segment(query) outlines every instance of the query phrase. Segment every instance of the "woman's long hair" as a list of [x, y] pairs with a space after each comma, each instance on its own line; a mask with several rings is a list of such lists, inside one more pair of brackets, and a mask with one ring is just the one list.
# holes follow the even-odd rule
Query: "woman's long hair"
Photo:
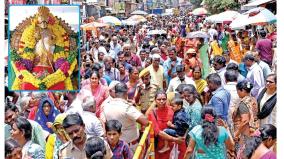
[[219, 132], [218, 133], [218, 128], [216, 123], [217, 117], [217, 115], [214, 109], [210, 106], [204, 106], [202, 109], [201, 117], [203, 121], [202, 120], [202, 124], [201, 124], [203, 129], [202, 133], [202, 137], [204, 140], [204, 144], [208, 147], [211, 143], [217, 144]]
[[246, 141], [246, 146], [244, 152], [244, 154], [248, 159], [249, 157], [250, 159], [254, 152], [262, 142], [268, 139], [269, 137], [273, 139], [276, 139], [276, 127], [271, 124], [265, 124], [259, 129], [259, 133], [257, 129], [256, 131], [260, 134], [255, 133], [254, 138], [253, 136], [250, 140]]

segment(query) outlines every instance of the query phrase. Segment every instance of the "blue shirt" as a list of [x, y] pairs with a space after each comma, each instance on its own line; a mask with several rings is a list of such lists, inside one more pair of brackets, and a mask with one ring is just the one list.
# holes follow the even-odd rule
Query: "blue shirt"
[[184, 108], [181, 108], [180, 110], [174, 113], [173, 122], [173, 123], [176, 127], [176, 129], [175, 129], [177, 133], [179, 136], [183, 136], [186, 132], [186, 130], [187, 130], [189, 126], [188, 125], [188, 120], [189, 120], [185, 111]]
[[210, 101], [209, 100], [209, 105], [212, 105], [216, 112], [218, 116], [222, 118], [223, 120], [227, 121], [228, 115], [228, 110], [230, 102], [230, 100], [231, 96], [229, 92], [222, 87], [220, 87], [212, 93], [213, 95]]
[[[168, 75], [168, 71], [171, 69], [171, 65], [172, 61], [169, 57], [164, 63], [163, 65], [164, 69], [164, 76], [166, 77], [168, 84], [172, 78], [172, 77]], [[182, 59], [178, 57], [177, 57], [175, 66], [172, 68], [171, 75], [175, 74], [176, 73], [176, 69], [177, 65], [181, 65], [182, 63]]]

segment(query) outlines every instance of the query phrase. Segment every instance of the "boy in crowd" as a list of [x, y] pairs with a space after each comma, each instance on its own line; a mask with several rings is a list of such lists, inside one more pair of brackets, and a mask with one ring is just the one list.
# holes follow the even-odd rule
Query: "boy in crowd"
[[125, 142], [126, 141], [120, 140], [122, 124], [117, 120], [110, 120], [108, 121], [107, 121], [105, 126], [107, 139], [108, 143], [110, 146], [113, 153], [113, 155], [112, 159], [131, 159], [133, 158], [133, 154], [129, 147], [129, 145]]

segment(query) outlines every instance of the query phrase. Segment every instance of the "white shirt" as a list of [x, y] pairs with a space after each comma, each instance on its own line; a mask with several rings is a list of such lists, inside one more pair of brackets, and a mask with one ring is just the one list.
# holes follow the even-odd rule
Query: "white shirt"
[[180, 77], [176, 77], [172, 79], [171, 79], [167, 90], [167, 94], [169, 92], [177, 92], [175, 91], [177, 87], [181, 84], [191, 84], [195, 86], [196, 88], [195, 82], [190, 78], [186, 76], [185, 77], [184, 81], [182, 81], [178, 78]]
[[263, 72], [264, 79], [266, 79], [269, 74], [271, 74], [271, 70], [268, 64], [260, 60], [258, 64], [261, 68]]
[[216, 70], [216, 71], [221, 78], [222, 82], [222, 86], [224, 86], [226, 83], [225, 77], [226, 67], [224, 67], [218, 70]]
[[82, 101], [77, 98], [71, 103], [71, 104], [70, 106], [66, 108], [65, 112], [68, 114], [73, 114], [78, 113], [82, 116], [83, 109], [82, 106]]
[[232, 115], [235, 105], [236, 107], [238, 102], [239, 104], [240, 99], [238, 95], [236, 87], [237, 83], [238, 82], [227, 82], [229, 83], [225, 84], [223, 88], [227, 90], [231, 95], [231, 97], [229, 107], [229, 111], [228, 122], [229, 124], [233, 124], [232, 117]]
[[260, 88], [264, 87], [265, 83], [264, 82], [263, 72], [260, 66], [256, 63], [254, 63], [249, 69], [248, 67], [248, 71], [246, 79], [248, 79], [253, 85], [253, 89], [252, 87], [251, 94], [252, 96], [257, 98], [258, 93], [260, 89]]
[[95, 114], [87, 111], [83, 111], [82, 114], [82, 118], [84, 122], [85, 126], [85, 131], [87, 135], [87, 138], [95, 136], [96, 137], [100, 137], [104, 135], [104, 132], [103, 127], [101, 121], [97, 118]]
[[143, 114], [125, 100], [120, 98], [115, 98], [108, 103], [104, 106], [104, 109], [102, 115], [101, 113], [102, 119], [106, 121], [111, 120], [117, 120], [121, 122], [122, 126], [121, 140], [123, 140], [128, 143], [129, 143], [138, 139], [139, 135], [139, 131], [137, 127], [137, 123], [136, 121], [139, 117], [143, 115]]

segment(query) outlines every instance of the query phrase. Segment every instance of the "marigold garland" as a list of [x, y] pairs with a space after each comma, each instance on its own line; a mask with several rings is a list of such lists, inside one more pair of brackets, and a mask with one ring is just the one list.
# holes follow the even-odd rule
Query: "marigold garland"
[[[40, 89], [45, 90], [60, 82], [64, 81], [66, 89], [71, 90], [73, 89], [72, 83], [70, 77], [76, 66], [77, 62], [76, 58], [78, 52], [74, 51], [69, 52], [70, 43], [68, 34], [63, 27], [59, 25], [59, 20], [51, 14], [49, 16], [47, 29], [50, 29], [55, 36], [55, 47], [53, 55], [53, 61], [56, 65], [57, 70], [53, 73], [47, 76], [42, 80], [37, 79], [34, 75], [29, 72], [29, 71], [33, 65], [32, 61], [33, 61], [35, 57], [34, 50], [36, 44], [36, 40], [35, 36], [37, 21], [37, 14], [32, 21], [31, 25], [27, 27], [24, 31], [20, 40], [18, 53], [14, 50], [11, 51], [11, 57], [13, 68], [18, 78], [15, 78], [12, 88], [13, 90], [17, 90], [21, 89], [21, 83], [24, 82], [32, 83], [35, 87]], [[67, 59], [63, 61], [62, 59]], [[61, 60], [62, 62], [58, 61]]]

